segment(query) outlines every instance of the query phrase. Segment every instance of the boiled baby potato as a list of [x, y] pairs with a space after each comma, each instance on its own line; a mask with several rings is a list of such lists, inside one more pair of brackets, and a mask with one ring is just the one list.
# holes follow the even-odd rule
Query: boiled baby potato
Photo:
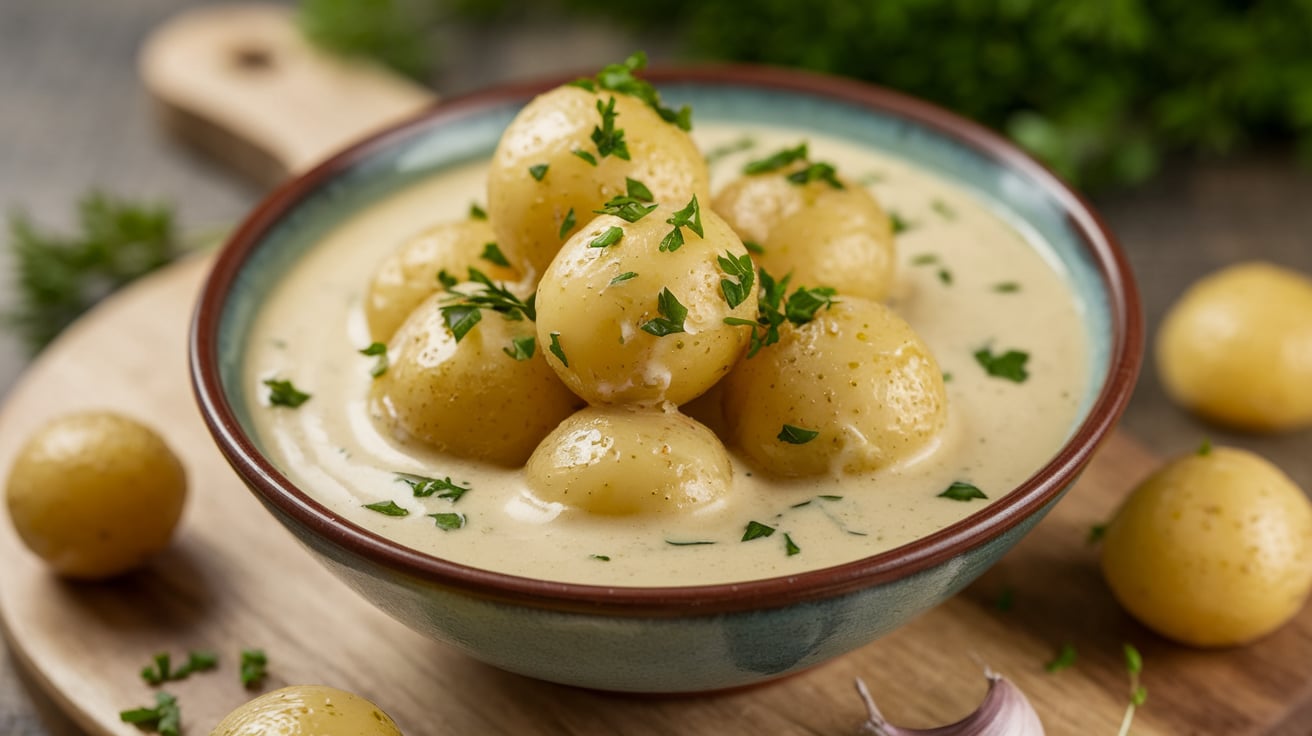
[[[680, 404], [699, 396], [724, 376], [749, 344], [750, 331], [724, 323], [725, 318], [756, 319], [757, 293], [750, 258], [741, 242], [723, 220], [708, 210], [699, 211], [704, 238], [688, 226], [680, 227], [684, 243], [676, 249], [661, 251], [661, 244], [675, 227], [669, 223], [679, 206], [662, 205], [634, 223], [612, 215], [599, 216], [568, 241], [541, 280], [537, 294], [537, 332], [540, 345], [553, 346], [546, 358], [569, 388], [592, 404], [656, 404], [667, 401]], [[721, 281], [741, 287], [732, 304]], [[593, 245], [611, 236], [615, 242], [601, 247]]]
[[183, 465], [155, 431], [132, 419], [112, 412], [86, 412], [59, 417], [38, 430], [20, 450], [8, 477], [7, 502], [11, 519], [22, 541], [58, 574], [77, 579], [103, 579], [131, 570], [167, 545], [183, 509], [186, 493], [186, 477]]
[[210, 736], [401, 736], [401, 731], [392, 719], [374, 703], [353, 693], [322, 685], [301, 685], [287, 687], [261, 695], [233, 710], [212, 730]]
[[930, 449], [946, 424], [947, 408], [942, 372], [930, 350], [907, 323], [881, 303], [846, 296], [830, 308], [817, 312], [815, 318], [799, 327], [787, 322], [781, 327], [779, 342], [740, 362], [724, 381], [724, 418], [729, 430], [728, 441], [738, 446], [758, 466], [775, 475], [788, 476], [870, 472], [908, 460]]
[[895, 273], [895, 249], [891, 219], [867, 189], [837, 177], [794, 184], [788, 177], [805, 170], [809, 164], [800, 161], [774, 172], [743, 176], [726, 186], [716, 197], [713, 207], [743, 239], [762, 247], [753, 257], [759, 267], [778, 277], [793, 273], [793, 283], [833, 287], [840, 293], [879, 301], [889, 296]]
[[[640, 99], [621, 93], [602, 91], [596, 93], [566, 85], [537, 97], [518, 114], [500, 139], [488, 173], [488, 211], [497, 239], [507, 253], [525, 259], [538, 275], [545, 270], [566, 238], [587, 224], [606, 200], [626, 192], [626, 177], [642, 182], [658, 202], [685, 204], [694, 193], [704, 202], [709, 202], [709, 175], [705, 160], [687, 133], [665, 120]], [[614, 99], [613, 129], [623, 132], [628, 159], [615, 152], [602, 156], [592, 134], [604, 126], [606, 116], [597, 109], [607, 110]], [[595, 165], [575, 154], [575, 150], [595, 160]]]
[[711, 430], [675, 410], [645, 410], [622, 407], [587, 407], [565, 420], [543, 441], [526, 464], [526, 476], [531, 493], [540, 500], [599, 515], [685, 514], [708, 511], [723, 504], [732, 485], [732, 466], [726, 449]]
[[1132, 491], [1104, 532], [1102, 564], [1103, 573], [1116, 598], [1137, 619], [1165, 636], [1195, 646], [1225, 646], [1245, 643], [1275, 630], [1299, 611], [1312, 588], [1312, 506], [1303, 492], [1279, 469], [1255, 454], [1243, 450], [1218, 447], [1171, 461]]
[[[399, 440], [415, 439], [450, 454], [512, 466], [522, 465], [541, 439], [581, 403], [560, 381], [542, 357], [542, 345], [533, 345], [531, 357], [521, 360], [507, 354], [534, 337], [533, 323], [527, 320], [511, 321], [496, 312], [483, 309], [482, 318], [459, 342], [444, 321], [441, 308], [453, 295], [439, 292], [422, 303], [403, 324], [389, 344], [389, 368], [371, 383], [371, 412]], [[473, 294], [477, 288], [470, 283], [457, 286], [455, 290]]]
[[495, 237], [487, 220], [470, 218], [462, 221], [443, 223], [430, 228], [405, 241], [382, 261], [369, 283], [365, 301], [365, 312], [371, 340], [386, 343], [405, 319], [423, 300], [441, 288], [437, 273], [444, 270], [461, 280], [466, 276], [470, 267], [477, 268], [495, 281], [514, 282], [522, 278], [515, 268], [497, 263], [505, 256], [498, 249], [488, 252], [488, 245], [495, 245]]
[[1160, 377], [1169, 395], [1182, 405], [1211, 420], [1240, 429], [1255, 431], [1280, 431], [1312, 426], [1312, 279], [1294, 271], [1267, 263], [1254, 262], [1231, 266], [1197, 282], [1172, 307], [1163, 322], [1155, 346]]

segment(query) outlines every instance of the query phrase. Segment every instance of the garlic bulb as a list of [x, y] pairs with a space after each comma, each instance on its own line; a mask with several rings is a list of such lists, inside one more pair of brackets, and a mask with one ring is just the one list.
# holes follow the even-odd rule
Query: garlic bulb
[[972, 714], [953, 724], [927, 729], [899, 728], [888, 723], [877, 708], [865, 684], [859, 677], [856, 681], [856, 687], [867, 709], [868, 719], [861, 727], [860, 733], [872, 736], [1044, 736], [1044, 729], [1034, 709], [1021, 691], [1007, 679], [986, 669], [985, 674], [989, 681], [989, 689], [983, 701]]

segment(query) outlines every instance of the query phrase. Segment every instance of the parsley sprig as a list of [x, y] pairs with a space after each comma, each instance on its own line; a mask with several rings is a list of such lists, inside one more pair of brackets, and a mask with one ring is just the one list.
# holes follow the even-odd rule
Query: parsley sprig
[[731, 278], [720, 279], [721, 290], [730, 309], [734, 309], [747, 300], [755, 286], [755, 270], [749, 255], [736, 256], [730, 251], [726, 251], [725, 255], [716, 257], [721, 271]]
[[607, 65], [595, 77], [578, 79], [569, 84], [595, 93], [600, 90], [616, 92], [633, 96], [643, 101], [665, 121], [675, 125], [686, 132], [692, 130], [691, 109], [685, 105], [677, 111], [663, 106], [659, 92], [648, 82], [634, 75], [647, 67], [647, 57], [644, 52], [638, 51], [628, 57], [624, 62]]
[[166, 692], [160, 691], [155, 694], [156, 703], [154, 707], [144, 707], [121, 711], [119, 715], [122, 722], [133, 724], [139, 727], [152, 730], [164, 736], [179, 736], [181, 727], [181, 713], [175, 697]]
[[267, 656], [262, 649], [243, 649], [240, 654], [239, 675], [240, 681], [245, 688], [252, 689], [259, 687], [267, 675], [267, 669], [268, 661]]
[[700, 207], [695, 193], [687, 205], [667, 219], [666, 223], [674, 226], [670, 233], [665, 236], [658, 247], [661, 252], [676, 252], [685, 242], [681, 228], [686, 227], [693, 231], [699, 238], [704, 237], [704, 230], [701, 220]]
[[590, 138], [596, 146], [599, 155], [604, 158], [613, 155], [618, 158], [626, 161], [630, 160], [630, 154], [624, 136], [624, 130], [615, 127], [615, 121], [619, 114], [615, 111], [616, 97], [611, 96], [607, 104], [603, 104], [599, 99], [596, 103], [596, 108], [602, 119], [601, 126], [595, 126]]
[[837, 177], [836, 169], [832, 164], [824, 162], [812, 162], [809, 158], [808, 144], [803, 142], [794, 147], [782, 149], [764, 158], [750, 162], [744, 166], [743, 173], [747, 175], [759, 175], [779, 171], [800, 162], [807, 164], [804, 168], [799, 169], [786, 176], [787, 181], [799, 185], [820, 181], [827, 183], [835, 189], [845, 189], [844, 185]]
[[800, 287], [785, 298], [791, 273], [778, 282], [764, 269], [759, 269], [760, 288], [758, 304], [758, 318], [754, 320], [732, 317], [723, 318], [726, 324], [752, 327], [748, 358], [754, 357], [762, 347], [776, 344], [780, 337], [779, 329], [785, 321], [799, 326], [809, 323], [821, 309], [827, 309], [837, 302], [835, 290], [829, 287]]
[[606, 201], [601, 208], [593, 211], [597, 214], [603, 214], [616, 216], [630, 223], [634, 223], [645, 217], [657, 208], [651, 191], [640, 181], [630, 178], [626, 178], [626, 193], [622, 195], [617, 195]]
[[650, 320], [641, 326], [642, 330], [657, 337], [661, 337], [672, 334], [685, 332], [685, 322], [687, 315], [687, 308], [681, 304], [675, 295], [666, 286], [658, 296], [658, 312], [661, 316]]
[[[523, 301], [503, 285], [495, 283], [481, 271], [473, 267], [468, 268], [468, 280], [476, 285], [476, 290], [470, 293], [458, 292], [453, 284], [446, 287], [452, 298], [450, 302], [440, 307], [445, 323], [458, 343], [481, 321], [483, 310], [495, 311], [510, 321], [536, 320], [535, 293]], [[445, 278], [439, 273], [439, 279], [445, 284], [452, 284], [449, 275]]]
[[143, 680], [149, 685], [156, 686], [168, 681], [178, 681], [186, 678], [193, 673], [214, 669], [217, 665], [218, 660], [217, 655], [213, 652], [201, 650], [195, 650], [188, 653], [187, 661], [175, 670], [171, 666], [171, 656], [167, 653], [159, 653], [154, 656], [153, 663], [143, 668], [140, 674]]
[[268, 400], [270, 405], [277, 407], [297, 408], [310, 399], [311, 395], [296, 388], [291, 380], [285, 379], [270, 378], [263, 381], [264, 385], [269, 388]]
[[439, 479], [405, 473], [397, 473], [397, 480], [406, 483], [412, 490], [414, 497], [429, 497], [435, 494], [438, 498], [450, 500], [455, 503], [465, 494], [472, 490], [472, 486], [462, 486], [452, 480], [450, 476]]

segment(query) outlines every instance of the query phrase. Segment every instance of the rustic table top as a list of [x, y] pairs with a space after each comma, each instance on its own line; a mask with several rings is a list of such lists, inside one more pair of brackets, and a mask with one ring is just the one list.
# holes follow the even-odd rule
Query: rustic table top
[[[200, 230], [234, 223], [259, 198], [259, 191], [164, 138], [153, 121], [152, 107], [136, 75], [135, 56], [142, 39], [163, 19], [201, 0], [118, 0], [90, 3], [79, 0], [49, 0], [37, 2], [0, 1], [0, 210], [25, 209], [36, 222], [55, 228], [70, 227], [75, 201], [93, 186], [126, 197], [173, 202], [184, 230]], [[1287, 150], [1273, 149], [1235, 159], [1176, 162], [1150, 186], [1094, 200], [1124, 245], [1140, 280], [1150, 342], [1166, 308], [1188, 284], [1212, 270], [1239, 260], [1264, 259], [1312, 273], [1312, 177]], [[446, 66], [435, 86], [448, 95], [509, 78], [585, 67], [625, 55], [630, 48], [645, 47], [658, 60], [670, 45], [662, 38], [636, 38], [590, 23], [545, 27], [527, 24], [508, 29], [450, 28], [440, 36]], [[1130, 435], [1161, 456], [1191, 450], [1206, 436], [1216, 443], [1250, 447], [1278, 463], [1307, 490], [1312, 489], [1312, 431], [1270, 438], [1236, 435], [1199, 422], [1172, 405], [1161, 390], [1150, 350], [1140, 385], [1121, 425]], [[8, 655], [0, 656], [0, 733], [15, 736], [61, 736], [79, 733], [35, 688], [22, 670]], [[0, 332], [0, 398], [14, 382], [28, 360], [20, 343]], [[12, 263], [6, 248], [0, 250], [0, 309], [13, 300]]]

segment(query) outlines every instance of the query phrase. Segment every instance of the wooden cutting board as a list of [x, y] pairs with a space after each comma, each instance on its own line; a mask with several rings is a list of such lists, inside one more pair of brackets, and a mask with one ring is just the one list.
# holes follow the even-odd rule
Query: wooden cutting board
[[[1001, 563], [960, 595], [882, 640], [809, 672], [751, 690], [689, 698], [638, 697], [593, 693], [533, 681], [481, 665], [392, 621], [328, 574], [265, 512], [225, 465], [199, 420], [187, 383], [185, 342], [190, 312], [208, 261], [198, 258], [172, 267], [116, 295], [72, 328], [37, 360], [0, 412], [0, 472], [6, 473], [25, 436], [51, 417], [77, 409], [110, 408], [138, 417], [160, 430], [188, 466], [192, 494], [174, 545], [142, 571], [110, 584], [70, 584], [52, 577], [22, 548], [8, 524], [0, 525], [0, 616], [12, 651], [62, 708], [91, 734], [137, 734], [116, 713], [153, 699], [137, 673], [158, 652], [207, 648], [221, 653], [220, 669], [167, 687], [181, 702], [185, 733], [205, 734], [227, 711], [252, 695], [236, 682], [239, 649], [263, 647], [271, 663], [266, 689], [293, 683], [325, 683], [355, 691], [382, 704], [408, 734], [722, 734], [853, 733], [864, 715], [851, 683], [862, 676], [894, 723], [929, 727], [967, 714], [984, 694], [983, 664], [1011, 677], [1033, 701], [1051, 735], [1115, 734], [1129, 693], [1120, 646], [1131, 641], [1144, 653], [1148, 703], [1136, 719], [1135, 734], [1312, 734], [1312, 608], [1270, 638], [1244, 649], [1202, 653], [1170, 644], [1139, 627], [1119, 610], [1098, 574], [1096, 549], [1085, 542], [1089, 527], [1107, 517], [1125, 492], [1156, 463], [1129, 439], [1113, 435], [1071, 495]], [[359, 133], [432, 104], [432, 94], [371, 69], [328, 59], [303, 46], [283, 11], [259, 6], [226, 6], [187, 14], [153, 37], [143, 53], [143, 75], [167, 111], [166, 122], [228, 163], [270, 180], [303, 168]], [[1079, 652], [1075, 667], [1051, 675], [1042, 667], [1067, 642]], [[996, 604], [1005, 593], [1013, 601], [1009, 611]]]

